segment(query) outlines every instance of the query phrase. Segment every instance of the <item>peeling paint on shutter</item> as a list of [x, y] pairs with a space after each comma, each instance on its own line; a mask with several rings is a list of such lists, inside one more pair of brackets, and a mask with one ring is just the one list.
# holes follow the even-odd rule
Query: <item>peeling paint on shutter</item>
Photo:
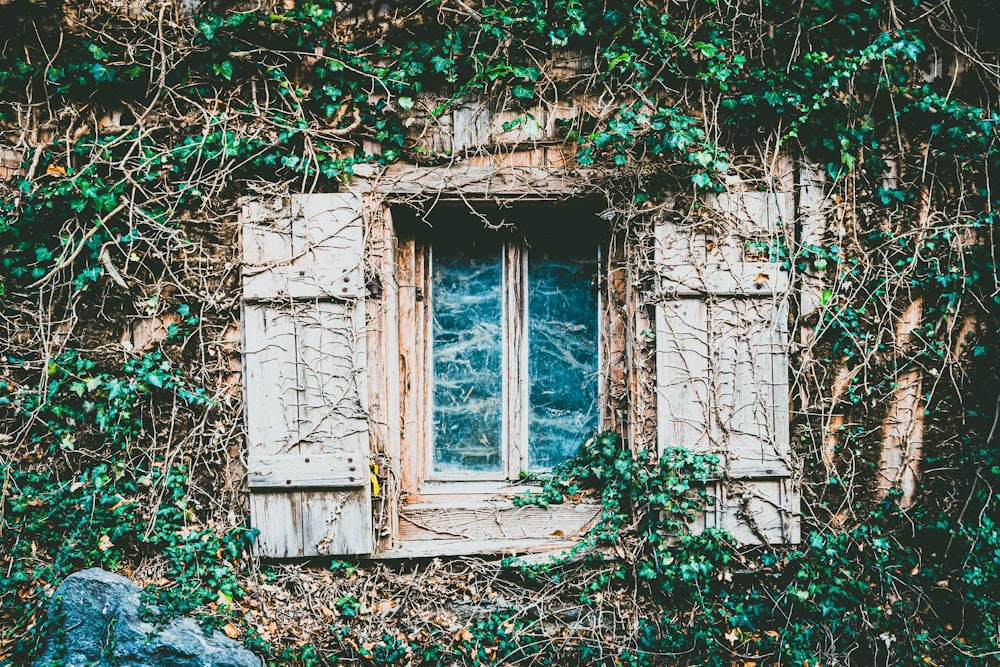
[[277, 558], [370, 553], [373, 549], [365, 363], [365, 318], [362, 271], [363, 230], [361, 200], [351, 193], [297, 195], [286, 200], [246, 201], [241, 217], [243, 300], [245, 417], [247, 431], [251, 524], [260, 531], [256, 549], [261, 556]]
[[799, 539], [798, 493], [793, 485], [788, 416], [787, 321], [788, 278], [772, 254], [780, 234], [777, 222], [791, 220], [792, 196], [762, 192], [745, 192], [711, 198], [703, 210], [712, 216], [695, 224], [683, 224], [665, 219], [656, 224], [656, 262], [661, 288], [656, 309], [658, 448], [684, 446], [696, 452], [716, 454], [720, 458], [721, 478], [711, 486], [715, 502], [698, 520], [696, 528], [714, 527], [727, 529], [742, 543], [796, 543]]

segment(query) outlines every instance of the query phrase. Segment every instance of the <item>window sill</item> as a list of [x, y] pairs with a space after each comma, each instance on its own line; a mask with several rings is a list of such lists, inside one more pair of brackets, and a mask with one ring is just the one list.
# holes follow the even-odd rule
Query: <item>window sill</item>
[[508, 555], [541, 554], [557, 556], [568, 551], [575, 545], [577, 541], [561, 539], [522, 539], [500, 540], [494, 539], [478, 540], [453, 539], [449, 540], [412, 540], [405, 542], [400, 547], [375, 554], [370, 558], [378, 560], [385, 560], [482, 555]]
[[420, 488], [419, 497], [459, 496], [464, 495], [502, 497], [510, 498], [530, 492], [539, 493], [542, 485], [538, 484], [500, 480], [430, 480], [423, 482]]
[[[521, 552], [528, 550], [567, 548], [584, 535], [599, 518], [602, 508], [600, 504], [569, 502], [548, 507], [518, 506], [504, 498], [462, 494], [453, 496], [438, 495], [430, 501], [401, 504], [399, 516], [399, 547], [382, 553], [379, 557], [394, 558], [460, 554]], [[422, 554], [408, 556], [404, 553]]]

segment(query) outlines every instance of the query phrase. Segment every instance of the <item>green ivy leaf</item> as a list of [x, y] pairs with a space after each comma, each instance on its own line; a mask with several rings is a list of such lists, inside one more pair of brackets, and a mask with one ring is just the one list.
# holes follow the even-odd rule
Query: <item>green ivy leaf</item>
[[517, 85], [512, 88], [511, 92], [514, 96], [521, 99], [532, 99], [534, 96], [534, 90], [533, 86]]
[[216, 75], [222, 76], [225, 80], [230, 81], [232, 80], [233, 68], [231, 61], [227, 60], [220, 63], [213, 63], [213, 70]]

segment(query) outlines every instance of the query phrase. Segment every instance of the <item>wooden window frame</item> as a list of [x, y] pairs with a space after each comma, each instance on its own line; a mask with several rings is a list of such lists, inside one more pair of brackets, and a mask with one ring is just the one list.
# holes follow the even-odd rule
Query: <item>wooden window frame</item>
[[[437, 495], [510, 493], [513, 486], [525, 490], [532, 486], [517, 482], [528, 469], [529, 423], [528, 330], [530, 323], [528, 309], [528, 249], [525, 242], [508, 237], [501, 241], [502, 255], [501, 291], [503, 302], [501, 325], [503, 333], [502, 352], [504, 377], [501, 404], [502, 416], [502, 468], [495, 472], [441, 472], [433, 469], [433, 341], [432, 324], [434, 297], [431, 286], [433, 266], [433, 242], [428, 238], [429, 230], [397, 230], [397, 246], [401, 259], [398, 276], [400, 286], [414, 290], [413, 303], [406, 306], [415, 310], [414, 315], [401, 318], [401, 340], [412, 341], [413, 350], [420, 350], [413, 373], [418, 374], [416, 381], [405, 382], [402, 387], [402, 401], [417, 417], [411, 431], [403, 437], [409, 445], [402, 453], [404, 460], [404, 492], [420, 496]], [[605, 403], [607, 343], [602, 287], [605, 283], [607, 267], [602, 250], [602, 234], [596, 225], [593, 234], [593, 250], [597, 268], [597, 341], [597, 406]], [[598, 430], [605, 429], [603, 410], [597, 409]], [[435, 215], [448, 216], [449, 212], [437, 210]], [[531, 471], [545, 473], [545, 468]]]
[[[373, 370], [369, 396], [373, 450], [380, 469], [381, 497], [375, 501], [378, 546], [372, 557], [388, 559], [490, 553], [522, 553], [569, 549], [600, 516], [600, 504], [588, 502], [570, 503], [549, 507], [514, 507], [511, 497], [535, 487], [514, 480], [441, 482], [423, 483], [422, 472], [427, 469], [429, 385], [426, 372], [413, 373], [429, 364], [428, 349], [423, 343], [429, 333], [424, 290], [427, 281], [428, 257], [394, 222], [392, 210], [401, 205], [426, 211], [437, 205], [473, 206], [557, 205], [561, 202], [601, 201], [599, 192], [590, 188], [582, 178], [569, 178], [563, 170], [540, 168], [449, 167], [445, 168], [391, 167], [376, 181], [359, 187], [367, 194], [369, 276], [375, 276], [380, 298], [368, 300], [369, 366]], [[610, 407], [606, 384], [627, 374], [622, 322], [613, 322], [619, 311], [599, 306], [599, 427], [623, 430], [619, 407]], [[613, 282], [605, 272], [611, 270], [610, 261], [601, 267], [601, 290]]]
[[[592, 503], [570, 503], [549, 507], [514, 507], [510, 498], [539, 486], [520, 481], [516, 478], [484, 480], [471, 474], [468, 479], [427, 479], [431, 468], [432, 402], [430, 327], [431, 303], [427, 296], [430, 262], [429, 246], [405, 231], [395, 230], [399, 306], [399, 383], [400, 429], [399, 448], [400, 476], [392, 540], [383, 540], [379, 558], [399, 558], [509, 552], [528, 552], [568, 549], [598, 517], [601, 505]], [[599, 362], [598, 393], [600, 428], [607, 427], [604, 407], [606, 364]], [[504, 390], [504, 410], [511, 410], [511, 403], [518, 403], [519, 418], [523, 417], [527, 393]], [[598, 307], [599, 357], [603, 361], [608, 340], [602, 307]], [[511, 309], [519, 294], [504, 285], [505, 310]], [[505, 253], [504, 264], [521, 263], [524, 253]], [[523, 339], [523, 353], [520, 357], [520, 377], [525, 380], [527, 345]], [[599, 280], [605, 282], [605, 266], [599, 262]], [[504, 415], [505, 429], [510, 429], [509, 413]], [[436, 532], [439, 539], [422, 539]], [[489, 537], [468, 538], [469, 533]], [[454, 530], [455, 539], [445, 539]]]

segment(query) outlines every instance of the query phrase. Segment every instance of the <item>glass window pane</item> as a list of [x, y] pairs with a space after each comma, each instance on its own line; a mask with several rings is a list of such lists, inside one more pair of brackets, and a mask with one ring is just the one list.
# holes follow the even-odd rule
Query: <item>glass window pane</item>
[[498, 238], [472, 238], [467, 234], [457, 235], [455, 243], [445, 238], [435, 239], [432, 250], [433, 366], [433, 468], [435, 472], [501, 472], [503, 463], [501, 410], [503, 373], [502, 296], [502, 247]]
[[576, 243], [564, 237], [534, 240], [528, 252], [529, 388], [529, 469], [536, 470], [550, 468], [576, 453], [581, 443], [595, 431], [598, 425], [598, 319], [596, 290], [593, 283], [597, 273], [596, 244]]

